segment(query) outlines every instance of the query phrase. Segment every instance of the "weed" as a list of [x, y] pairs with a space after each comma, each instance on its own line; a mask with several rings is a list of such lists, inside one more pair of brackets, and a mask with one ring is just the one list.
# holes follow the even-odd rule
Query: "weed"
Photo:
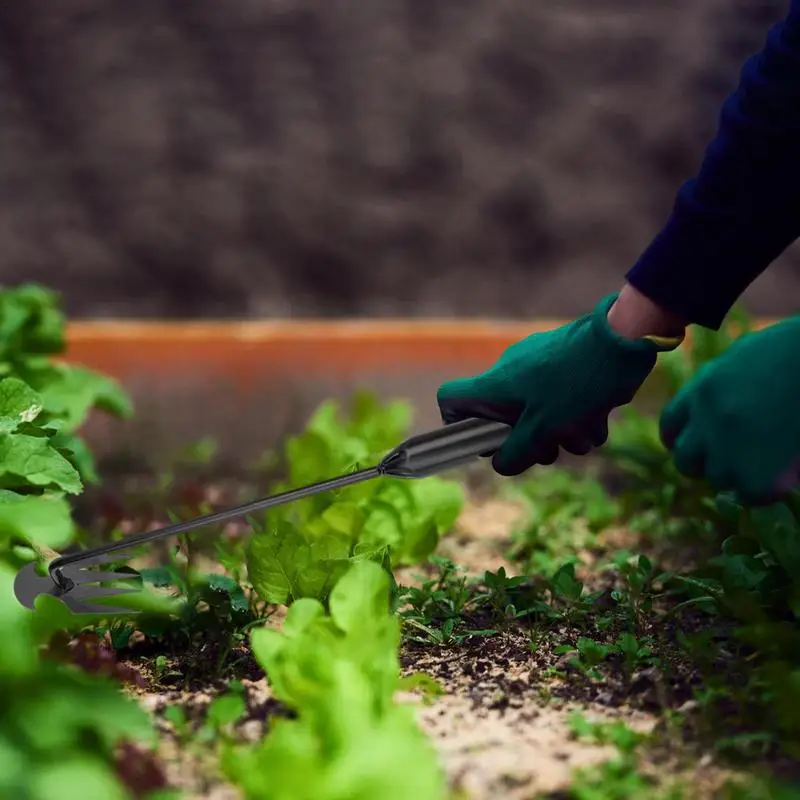
[[619, 515], [618, 504], [608, 494], [597, 480], [587, 475], [577, 475], [567, 470], [549, 467], [545, 469], [535, 469], [524, 480], [513, 482], [507, 491], [509, 497], [522, 503], [526, 512], [522, 522], [512, 531], [513, 545], [509, 557], [523, 562], [527, 573], [550, 574], [566, 556], [575, 556], [594, 543], [596, 533], [611, 524]]

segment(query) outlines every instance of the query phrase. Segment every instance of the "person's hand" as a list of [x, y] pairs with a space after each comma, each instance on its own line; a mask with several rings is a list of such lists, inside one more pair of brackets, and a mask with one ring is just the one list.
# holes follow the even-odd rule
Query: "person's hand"
[[756, 505], [776, 501], [800, 485], [800, 317], [793, 317], [762, 331], [745, 335], [697, 373], [663, 410], [660, 420], [661, 439], [673, 455], [677, 467], [684, 475], [706, 479], [715, 491], [734, 491], [744, 502]]
[[653, 314], [653, 305], [627, 287], [619, 294], [602, 299], [593, 311], [556, 330], [531, 335], [507, 349], [492, 367], [479, 375], [444, 383], [438, 390], [437, 399], [443, 422], [452, 423], [472, 416], [512, 424], [513, 429], [501, 448], [493, 456], [492, 465], [499, 474], [507, 476], [520, 474], [536, 464], [553, 464], [561, 449], [582, 456], [605, 442], [608, 436], [608, 415], [615, 408], [629, 403], [656, 363], [658, 352], [676, 347], [682, 339], [682, 332], [668, 341], [656, 337], [642, 338], [645, 334], [659, 334], [651, 326], [670, 324], [674, 335], [674, 322]]

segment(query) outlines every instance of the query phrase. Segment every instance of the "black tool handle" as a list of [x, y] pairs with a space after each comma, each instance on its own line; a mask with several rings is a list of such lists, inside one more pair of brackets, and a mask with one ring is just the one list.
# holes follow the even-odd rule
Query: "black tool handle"
[[384, 457], [378, 466], [379, 471], [385, 475], [408, 478], [421, 478], [467, 464], [480, 456], [488, 456], [500, 448], [511, 431], [511, 425], [482, 419], [470, 418], [465, 420], [445, 425], [437, 429], [408, 438]]

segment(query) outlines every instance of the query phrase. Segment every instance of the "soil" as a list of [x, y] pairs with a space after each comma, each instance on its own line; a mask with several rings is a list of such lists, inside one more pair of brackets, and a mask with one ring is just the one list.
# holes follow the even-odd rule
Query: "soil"
[[[689, 708], [693, 675], [677, 663], [666, 686], [653, 670], [640, 670], [629, 677], [613, 673], [593, 682], [569, 669], [568, 657], [554, 652], [558, 640], [570, 640], [570, 629], [556, 630], [552, 638], [532, 647], [530, 632], [520, 623], [489, 637], [475, 637], [444, 647], [408, 641], [400, 655], [404, 675], [423, 671], [437, 680], [445, 694], [432, 698], [405, 692], [398, 699], [417, 705], [419, 722], [435, 745], [456, 796], [477, 800], [499, 797], [516, 800], [559, 796], [570, 784], [573, 770], [603, 763], [614, 755], [615, 749], [577, 740], [570, 731], [570, 716], [576, 709], [595, 720], [623, 720], [632, 728], [645, 732], [660, 726], [664, 708]], [[205, 677], [198, 665], [215, 663], [214, 647], [202, 642], [170, 654], [167, 667], [157, 679], [154, 653], [145, 641], [127, 650], [122, 663], [140, 674], [139, 685], [129, 689], [156, 718], [163, 735], [159, 755], [168, 784], [184, 789], [190, 800], [237, 800], [241, 795], [218, 776], [212, 746], [187, 745], [161, 714], [166, 707], [179, 703], [192, 721], [202, 721], [204, 707], [226, 686], [225, 679], [238, 678], [246, 688], [249, 709], [232, 734], [239, 739], [254, 741], [266, 734], [273, 719], [288, 713], [272, 697], [263, 673], [244, 646], [234, 653], [237, 667], [222, 679]], [[506, 559], [513, 527], [522, 510], [513, 503], [485, 497], [469, 503], [452, 533], [443, 539], [439, 551], [474, 577], [503, 566], [514, 575], [514, 565]], [[728, 773], [698, 748], [667, 732], [668, 747], [646, 751], [642, 770], [655, 776], [688, 774], [699, 798], [710, 798]], [[623, 531], [610, 531], [607, 539], [615, 546], [635, 547], [635, 537]], [[419, 581], [418, 570], [406, 570], [397, 575], [401, 584]], [[603, 577], [595, 575], [593, 589], [603, 589]], [[276, 624], [280, 617], [272, 617], [267, 624]]]

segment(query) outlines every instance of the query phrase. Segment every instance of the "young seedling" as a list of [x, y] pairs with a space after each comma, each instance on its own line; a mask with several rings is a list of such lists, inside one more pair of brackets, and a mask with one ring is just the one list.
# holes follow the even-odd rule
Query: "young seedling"
[[231, 739], [230, 732], [231, 728], [245, 713], [247, 709], [247, 702], [244, 688], [239, 682], [231, 682], [228, 686], [228, 692], [217, 696], [210, 703], [206, 711], [204, 722], [197, 735], [199, 742], [210, 742], [221, 739]]
[[576, 576], [574, 562], [568, 562], [560, 567], [550, 580], [550, 592], [554, 609], [553, 618], [559, 618], [569, 626], [584, 626], [592, 604], [596, 597], [592, 595], [584, 595], [584, 584]]
[[474, 607], [479, 608], [488, 608], [493, 619], [504, 625], [511, 621], [549, 613], [549, 608], [531, 582], [530, 578], [524, 575], [513, 577], [507, 575], [504, 567], [500, 567], [496, 572], [486, 571], [480, 581], [480, 587], [473, 599]]
[[630, 677], [635, 670], [641, 666], [656, 663], [658, 659], [653, 654], [651, 648], [642, 644], [637, 637], [632, 634], [627, 632], [622, 632], [613, 646], [614, 651], [619, 653], [622, 656], [623, 664], [626, 674]]
[[509, 557], [524, 562], [525, 572], [535, 574], [550, 574], [565, 557], [572, 557], [591, 545], [597, 533], [618, 518], [619, 509], [617, 503], [596, 479], [587, 475], [578, 475], [568, 470], [549, 467], [524, 480], [511, 483], [508, 493], [513, 500], [521, 501], [526, 512], [522, 521], [512, 531], [513, 545]]
[[565, 644], [554, 649], [554, 654], [565, 655], [571, 653], [578, 653], [570, 661], [570, 666], [580, 671], [592, 680], [598, 680], [602, 677], [597, 669], [613, 651], [613, 646], [600, 643], [585, 637], [579, 637], [575, 646]]
[[471, 583], [459, 568], [450, 560], [440, 557], [432, 557], [431, 562], [439, 573], [436, 577], [425, 580], [420, 587], [402, 587], [398, 592], [394, 605], [400, 609], [399, 615], [405, 626], [423, 632], [423, 636], [407, 634], [408, 640], [439, 645], [458, 643], [472, 636], [487, 636], [498, 632], [492, 629], [478, 630], [466, 628], [470, 614], [479, 604], [473, 596]]
[[642, 630], [646, 616], [652, 611], [653, 587], [657, 574], [650, 560], [644, 555], [634, 556], [624, 551], [612, 557], [612, 564], [618, 571], [623, 583], [622, 588], [612, 591], [611, 596], [625, 611], [636, 631]]

